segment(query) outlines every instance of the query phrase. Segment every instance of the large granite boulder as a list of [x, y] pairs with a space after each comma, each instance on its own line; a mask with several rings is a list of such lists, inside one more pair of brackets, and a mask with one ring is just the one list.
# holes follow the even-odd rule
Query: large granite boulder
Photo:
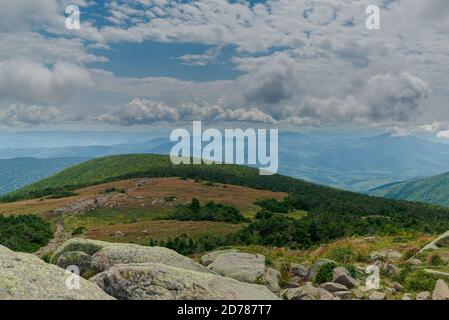
[[215, 259], [220, 255], [226, 253], [233, 253], [240, 252], [236, 249], [225, 249], [223, 250], [218, 250], [210, 252], [202, 256], [200, 260], [203, 265], [206, 266], [207, 266], [214, 262]]
[[73, 289], [65, 284], [74, 276], [69, 272], [57, 266], [45, 263], [44, 261], [34, 255], [14, 252], [0, 245], [0, 300], [61, 300], [65, 299], [74, 300], [111, 300], [113, 298], [100, 289], [97, 285], [79, 277], [79, 289]]
[[208, 267], [210, 270], [223, 276], [232, 278], [243, 282], [263, 284], [268, 287], [271, 291], [276, 292], [280, 291], [279, 283], [281, 276], [280, 272], [272, 268], [266, 267], [266, 261], [265, 256], [258, 254], [253, 254], [238, 252], [227, 252], [218, 255]]
[[241, 282], [234, 279], [213, 274], [173, 267], [158, 263], [127, 264], [115, 265], [108, 270], [98, 274], [94, 277], [90, 279], [100, 286], [106, 292], [119, 299], [128, 300], [200, 300], [206, 299], [225, 300], [275, 300], [279, 299], [276, 295], [269, 291], [265, 286]]
[[93, 240], [78, 238], [72, 238], [59, 247], [53, 254], [50, 260], [51, 263], [56, 264], [58, 263], [58, 260], [61, 255], [68, 252], [83, 252], [90, 256], [91, 256], [102, 248], [113, 245], [115, 244], [107, 242], [97, 240]]
[[68, 267], [73, 265], [78, 267], [81, 275], [88, 273], [91, 269], [91, 256], [86, 253], [82, 251], [67, 251], [60, 254], [56, 262], [56, 265], [64, 269]]
[[259, 254], [239, 253], [228, 252], [217, 256], [213, 263], [208, 266], [209, 269], [223, 276], [229, 277], [243, 282], [254, 283], [259, 280], [266, 270], [265, 263], [265, 256]]
[[113, 266], [119, 264], [142, 263], [160, 263], [169, 266], [206, 273], [213, 273], [212, 271], [198, 263], [170, 249], [162, 247], [154, 247], [131, 244], [113, 244], [115, 245], [105, 247], [96, 252], [92, 257], [91, 265], [93, 270], [100, 272], [107, 270]]
[[208, 273], [212, 273], [212, 271], [196, 262], [168, 248], [143, 246], [134, 244], [112, 243], [101, 241], [75, 238], [68, 241], [55, 251], [51, 258], [51, 262], [61, 267], [65, 268], [70, 265], [74, 265], [81, 269], [82, 275], [92, 275], [106, 270], [116, 264], [139, 263], [149, 262], [162, 263], [171, 266]]

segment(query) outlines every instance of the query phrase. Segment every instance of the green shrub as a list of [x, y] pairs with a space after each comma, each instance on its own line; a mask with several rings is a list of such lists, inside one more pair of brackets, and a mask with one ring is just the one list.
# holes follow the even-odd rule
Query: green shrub
[[334, 249], [333, 250], [329, 252], [328, 257], [329, 259], [334, 260], [341, 263], [347, 263], [352, 262], [356, 260], [356, 256], [352, 248], [348, 247], [342, 247]]
[[427, 291], [431, 292], [434, 289], [437, 279], [434, 275], [428, 273], [422, 270], [419, 270], [409, 274], [404, 281], [404, 286], [406, 290], [411, 291], [417, 292], [422, 291]]
[[106, 189], [105, 189], [104, 193], [110, 193], [114, 192], [125, 193], [127, 192], [123, 189], [119, 189], [115, 187], [110, 187]]
[[168, 195], [170, 196], [165, 196], [164, 199], [164, 201], [169, 202], [173, 202], [178, 198], [174, 195]]
[[400, 272], [393, 276], [393, 280], [400, 283], [403, 283], [408, 276], [414, 271], [413, 267], [410, 265], [405, 265], [400, 271]]
[[430, 264], [433, 266], [441, 266], [445, 264], [445, 262], [439, 254], [433, 254], [430, 259]]
[[5, 246], [14, 251], [29, 252], [33, 252], [46, 245], [53, 236], [52, 228], [50, 224], [39, 217], [34, 215], [11, 216], [5, 217], [0, 214], [0, 244]]
[[183, 221], [221, 221], [235, 223], [239, 223], [247, 220], [245, 218], [237, 208], [230, 206], [222, 204], [217, 204], [212, 201], [208, 202], [206, 205], [202, 206], [199, 201], [194, 197], [189, 205], [181, 205], [176, 209], [175, 213], [171, 215], [172, 219]]
[[318, 268], [316, 276], [314, 280], [315, 284], [321, 284], [323, 283], [332, 281], [333, 274], [333, 270], [338, 266], [335, 263], [331, 262], [323, 265]]
[[75, 236], [75, 235], [79, 235], [83, 234], [86, 229], [86, 227], [82, 226], [81, 226], [77, 227], [77, 228], [73, 230], [71, 234]]
[[74, 192], [69, 190], [63, 189], [56, 189], [52, 191], [52, 193], [46, 198], [51, 199], [55, 199], [68, 197], [77, 195], [78, 194]]
[[271, 199], [267, 199], [256, 201], [255, 204], [258, 205], [264, 209], [272, 212], [281, 213], [287, 213], [292, 209], [289, 204], [283, 201], [282, 202], [277, 200], [273, 198], [269, 198]]
[[53, 252], [50, 252], [45, 254], [40, 258], [47, 263], [50, 263], [50, 260], [53, 254]]
[[344, 265], [344, 266], [349, 272], [351, 276], [352, 277], [356, 279], [360, 277], [360, 273], [353, 265], [347, 264], [348, 265]]

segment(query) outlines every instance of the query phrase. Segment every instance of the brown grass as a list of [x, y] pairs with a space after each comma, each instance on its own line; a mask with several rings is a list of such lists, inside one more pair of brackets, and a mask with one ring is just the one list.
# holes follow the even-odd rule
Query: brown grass
[[[220, 222], [200, 221], [185, 221], [163, 220], [157, 220], [155, 221], [142, 221], [134, 223], [107, 225], [100, 228], [90, 230], [85, 234], [85, 238], [101, 240], [112, 242], [123, 242], [128, 243], [130, 242], [142, 244], [148, 244], [150, 238], [157, 240], [166, 239], [170, 237], [174, 237], [178, 235], [185, 234], [192, 238], [196, 238], [205, 235], [224, 235], [238, 231], [243, 225], [232, 224]], [[118, 231], [124, 232], [124, 236], [116, 237], [113, 234]]]
[[[94, 198], [102, 195], [106, 189], [114, 187], [117, 189], [127, 190], [124, 194], [117, 192], [113, 193], [113, 198], [116, 203], [118, 208], [150, 208], [160, 209], [165, 206], [173, 206], [180, 203], [190, 202], [193, 197], [197, 198], [203, 203], [210, 201], [232, 205], [236, 207], [249, 216], [254, 213], [260, 208], [253, 203], [258, 199], [271, 198], [275, 198], [280, 200], [286, 197], [286, 193], [258, 190], [239, 186], [218, 184], [211, 186], [207, 185], [203, 182], [196, 182], [192, 180], [184, 180], [174, 177], [172, 178], [130, 179], [83, 188], [75, 191], [77, 195], [69, 197], [57, 199], [34, 199], [0, 204], [0, 214], [8, 215], [13, 214], [37, 214], [45, 217], [50, 211], [81, 200]], [[175, 203], [169, 203], [160, 200], [173, 195], [177, 197]], [[142, 186], [136, 187], [143, 181], [145, 182]]]

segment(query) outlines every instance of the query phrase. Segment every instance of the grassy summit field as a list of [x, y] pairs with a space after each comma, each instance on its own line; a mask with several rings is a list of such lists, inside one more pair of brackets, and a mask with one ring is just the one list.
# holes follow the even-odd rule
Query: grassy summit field
[[[256, 245], [306, 248], [352, 236], [370, 236], [380, 234], [399, 234], [405, 232], [438, 234], [449, 229], [449, 209], [432, 205], [379, 198], [335, 189], [280, 175], [260, 176], [258, 169], [234, 165], [173, 165], [168, 156], [152, 155], [122, 155], [94, 159], [67, 169], [53, 176], [1, 197], [0, 212], [7, 215], [36, 214], [56, 224], [64, 224], [65, 231], [97, 239], [148, 244], [150, 240], [160, 240], [179, 237], [167, 245], [189, 253], [226, 245]], [[221, 210], [224, 215], [235, 214], [242, 215], [236, 220], [213, 220], [209, 211]], [[188, 207], [193, 198], [198, 199], [202, 209]], [[216, 204], [206, 209], [208, 201], [212, 201]], [[172, 215], [178, 210], [182, 211], [178, 218]], [[260, 202], [266, 198], [271, 201]]]

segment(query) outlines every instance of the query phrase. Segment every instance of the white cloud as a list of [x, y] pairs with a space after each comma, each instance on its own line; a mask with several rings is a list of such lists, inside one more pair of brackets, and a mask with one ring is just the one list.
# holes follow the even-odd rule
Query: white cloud
[[69, 97], [83, 88], [89, 87], [92, 83], [90, 75], [88, 70], [78, 65], [64, 62], [58, 62], [49, 68], [43, 64], [28, 60], [20, 59], [14, 59], [10, 60], [0, 61], [0, 98], [5, 97], [12, 97], [20, 101], [29, 101], [33, 103], [53, 103]]
[[[447, 0], [408, 1], [361, 0], [356, 2], [348, 0], [270, 0], [254, 4], [243, 1], [209, 0], [178, 1], [172, 0], [107, 1], [103, 14], [110, 25], [99, 27], [83, 18], [81, 30], [71, 33], [64, 28], [64, 9], [67, 4], [79, 4], [83, 8], [95, 3], [82, 0], [60, 0], [12, 1], [0, 0], [0, 99], [33, 104], [59, 105], [64, 110], [76, 107], [65, 102], [66, 98], [82, 90], [83, 104], [78, 107], [95, 117], [102, 113], [102, 121], [118, 124], [133, 124], [194, 119], [221, 119], [297, 125], [332, 123], [353, 123], [392, 126], [405, 123], [429, 123], [449, 117], [449, 112], [445, 106], [448, 98], [447, 85], [449, 81], [449, 17]], [[210, 63], [219, 63], [231, 52], [231, 62], [243, 75], [231, 80], [197, 82], [165, 77], [126, 78], [101, 70], [88, 70], [88, 63], [106, 60], [93, 53], [95, 48], [110, 49], [118, 42], [141, 42], [146, 40], [164, 42], [205, 44], [213, 47], [203, 53], [179, 55], [176, 59], [186, 65], [207, 67]], [[381, 30], [374, 32], [365, 29], [365, 8], [369, 3], [381, 6]], [[140, 99], [124, 107], [119, 106], [135, 97]], [[446, 128], [426, 128], [422, 130], [440, 131]], [[226, 55], [221, 54], [226, 47]]]
[[100, 121], [113, 124], [128, 125], [138, 125], [147, 124], [159, 121], [166, 121], [173, 122], [179, 120], [179, 113], [175, 109], [170, 107], [164, 103], [154, 102], [155, 101], [141, 100], [136, 98], [125, 106], [113, 112], [102, 115], [97, 119]]
[[449, 139], [449, 130], [441, 130], [443, 131], [439, 131], [436, 136], [438, 138], [445, 139]]
[[256, 108], [252, 108], [248, 110], [240, 108], [235, 110], [231, 109], [227, 109], [213, 120], [224, 121], [233, 121], [252, 122], [269, 123], [273, 124], [277, 122], [271, 117], [271, 116]]
[[13, 104], [4, 110], [0, 111], [0, 123], [6, 126], [15, 127], [22, 127], [32, 125], [59, 124], [62, 121], [60, 112], [57, 108], [53, 107], [42, 106], [36, 105], [27, 106], [20, 104]]

